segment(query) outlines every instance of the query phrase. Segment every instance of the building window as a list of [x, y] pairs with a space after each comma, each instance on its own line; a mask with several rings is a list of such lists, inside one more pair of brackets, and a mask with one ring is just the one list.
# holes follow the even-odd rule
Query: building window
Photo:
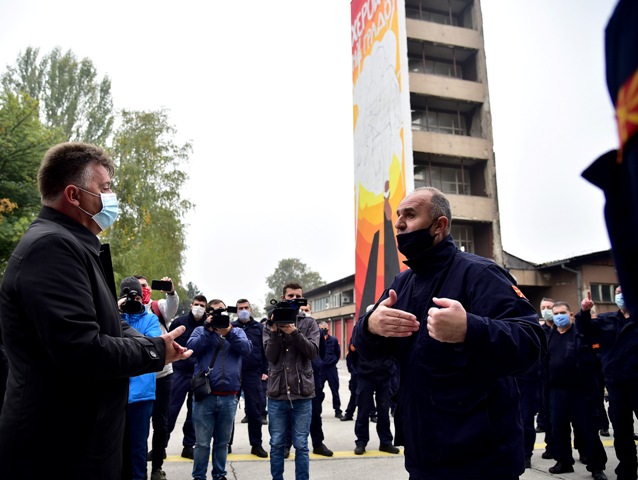
[[473, 233], [473, 230], [471, 226], [463, 225], [455, 225], [453, 224], [451, 228], [451, 233], [453, 237], [458, 248], [463, 251], [470, 253], [475, 253]]
[[615, 303], [615, 294], [616, 284], [594, 284], [592, 283], [590, 287], [591, 291], [592, 300], [596, 303]]
[[413, 73], [422, 73], [450, 77], [463, 78], [462, 66], [454, 63], [454, 62], [429, 58], [424, 60], [419, 57], [409, 57], [409, 70]]
[[458, 135], [467, 135], [466, 131], [465, 118], [456, 112], [447, 112], [428, 109], [426, 110], [412, 110], [412, 130], [421, 130], [431, 132]]
[[432, 186], [437, 188], [447, 194], [471, 195], [469, 172], [462, 167], [428, 165], [424, 166], [414, 166], [414, 177], [415, 187]]
[[329, 297], [326, 296], [319, 299], [313, 300], [311, 306], [311, 310], [314, 312], [318, 312], [329, 309]]
[[425, 10], [422, 5], [406, 5], [406, 17], [414, 19], [427, 21], [440, 24], [447, 25], [460, 26], [461, 24], [458, 16], [452, 14]]

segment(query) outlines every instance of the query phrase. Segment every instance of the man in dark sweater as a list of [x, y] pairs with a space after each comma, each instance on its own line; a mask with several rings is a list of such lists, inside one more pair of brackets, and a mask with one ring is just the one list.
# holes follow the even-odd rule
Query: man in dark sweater
[[591, 347], [573, 324], [571, 307], [565, 302], [557, 300], [553, 307], [553, 320], [556, 328], [551, 331], [548, 340], [547, 369], [548, 373], [549, 412], [552, 431], [552, 452], [557, 462], [548, 472], [555, 474], [573, 472], [571, 424], [578, 433], [580, 450], [588, 459], [587, 467], [595, 480], [607, 480], [604, 471], [607, 457], [598, 434], [597, 422], [595, 417], [598, 387], [594, 354]]

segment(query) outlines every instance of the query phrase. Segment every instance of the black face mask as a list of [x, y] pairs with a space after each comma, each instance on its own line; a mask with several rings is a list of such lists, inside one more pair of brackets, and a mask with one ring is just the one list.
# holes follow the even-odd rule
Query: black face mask
[[396, 235], [398, 249], [408, 260], [415, 257], [426, 250], [432, 247], [435, 238], [429, 233], [429, 231], [436, 221], [435, 219], [429, 226], [423, 229], [413, 231], [408, 233]]

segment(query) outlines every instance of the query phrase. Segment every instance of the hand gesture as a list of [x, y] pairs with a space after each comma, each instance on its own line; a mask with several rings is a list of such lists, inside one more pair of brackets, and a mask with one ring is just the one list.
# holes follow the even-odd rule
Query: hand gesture
[[165, 364], [171, 363], [175, 361], [186, 359], [192, 355], [193, 351], [184, 347], [183, 347], [173, 340], [183, 334], [186, 329], [186, 327], [182, 325], [160, 336], [164, 341], [166, 353]]
[[397, 302], [397, 295], [394, 290], [390, 290], [388, 298], [382, 301], [369, 317], [367, 326], [369, 331], [374, 334], [386, 337], [406, 337], [419, 330], [420, 323], [413, 314], [391, 307]]
[[217, 333], [223, 337], [225, 337], [230, 331], [233, 328], [232, 325], [230, 325], [226, 328], [220, 328], [216, 329]]
[[165, 281], [167, 281], [171, 282], [171, 289], [168, 291], [162, 291], [163, 293], [172, 294], [175, 290], [175, 288], [171, 278], [166, 276], [165, 276], [160, 280]]
[[291, 323], [292, 324], [280, 324], [278, 328], [284, 333], [289, 335], [293, 333], [297, 329], [295, 324]]
[[430, 337], [445, 343], [461, 343], [465, 341], [467, 330], [467, 314], [463, 306], [458, 301], [446, 298], [437, 298], [435, 297], [431, 300], [440, 308], [432, 307], [428, 310], [427, 326]]
[[589, 311], [593, 308], [594, 304], [594, 303], [591, 299], [591, 293], [589, 290], [587, 293], [587, 297], [582, 300], [581, 305], [581, 309], [584, 311]]

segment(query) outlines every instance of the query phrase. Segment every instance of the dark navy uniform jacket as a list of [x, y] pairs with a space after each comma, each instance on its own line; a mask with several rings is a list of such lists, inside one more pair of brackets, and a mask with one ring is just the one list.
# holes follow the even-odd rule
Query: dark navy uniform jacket
[[[184, 325], [186, 329], [184, 333], [175, 339], [176, 343], [183, 347], [187, 347], [187, 342], [195, 328], [202, 325], [205, 319], [205, 316], [198, 320], [197, 321], [191, 311], [187, 314], [177, 318], [172, 322], [169, 328], [170, 332], [179, 326]], [[188, 376], [192, 376], [194, 372], [196, 361], [192, 354], [190, 357], [182, 361], [176, 362], [173, 363], [173, 371]]]
[[250, 317], [250, 321], [245, 324], [238, 320], [232, 322], [233, 327], [242, 329], [253, 345], [253, 348], [249, 356], [244, 358], [242, 362], [242, 371], [245, 375], [246, 372], [252, 372], [262, 374], [267, 374], [268, 370], [268, 360], [266, 359], [262, 341], [263, 335], [263, 325]]
[[337, 338], [329, 334], [326, 340], [326, 352], [324, 360], [324, 367], [332, 367], [336, 366], [340, 358], [340, 347]]
[[[414, 313], [421, 324], [420, 330], [408, 338], [385, 338], [369, 333], [366, 326], [370, 312], [358, 322], [354, 330], [354, 344], [361, 357], [396, 356], [400, 363], [401, 382], [398, 399], [396, 423], [402, 431], [396, 433], [405, 447], [406, 467], [412, 480], [432, 479], [451, 480], [513, 478], [524, 472], [523, 434], [519, 408], [519, 395], [514, 375], [524, 372], [537, 362], [546, 342], [535, 310], [515, 285], [513, 278], [503, 269], [490, 260], [458, 250], [452, 238], [448, 237], [416, 258], [405, 262], [411, 268], [396, 276], [390, 288], [396, 291], [398, 298], [394, 308]], [[441, 343], [429, 336], [426, 324], [428, 308], [433, 307], [432, 296], [452, 298], [459, 301], [467, 312], [467, 330], [465, 342], [460, 344]], [[378, 302], [388, 297], [387, 289]]]
[[638, 331], [634, 322], [631, 318], [625, 318], [621, 310], [601, 314], [595, 319], [591, 319], [591, 312], [581, 310], [575, 317], [576, 324], [580, 332], [587, 338], [590, 343], [600, 343], [600, 359], [606, 385], [633, 383], [638, 382]]

